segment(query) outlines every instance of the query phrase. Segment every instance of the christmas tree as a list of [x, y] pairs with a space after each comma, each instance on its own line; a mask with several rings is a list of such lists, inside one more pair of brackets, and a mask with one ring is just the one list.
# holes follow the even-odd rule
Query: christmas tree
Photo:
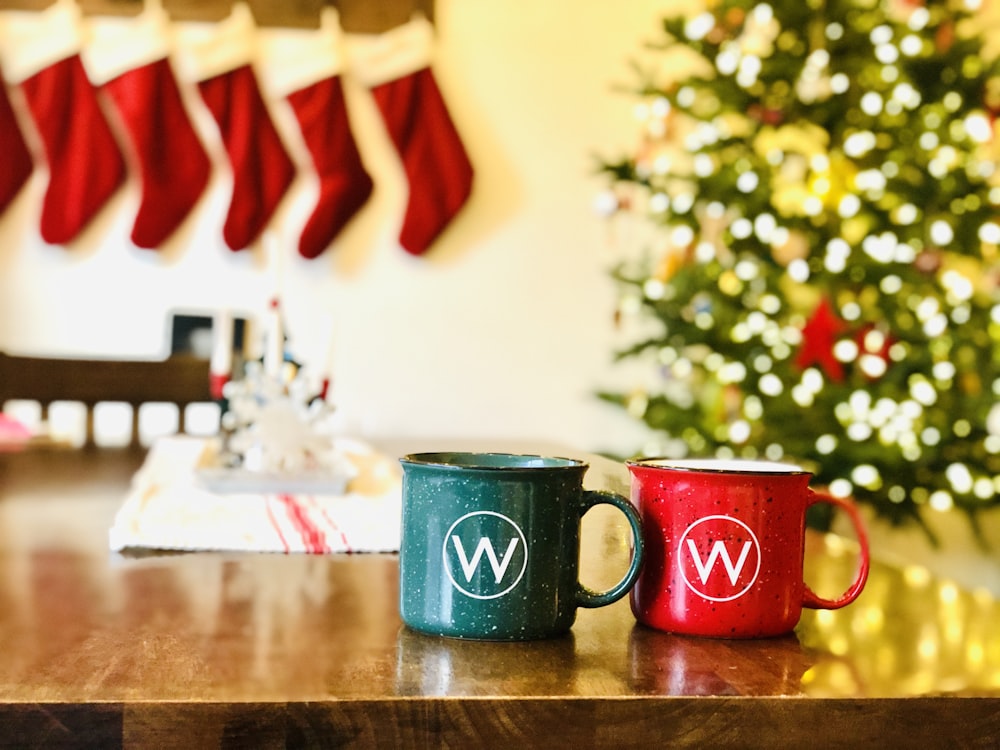
[[984, 47], [983, 26], [971, 4], [901, 0], [809, 0], [769, 4], [752, 0], [709, 0], [706, 9], [664, 19], [662, 40], [651, 44], [632, 88], [645, 122], [641, 144], [629, 158], [601, 161], [610, 183], [605, 205], [615, 221], [642, 221], [655, 229], [614, 271], [622, 290], [619, 314], [632, 332], [618, 359], [648, 366], [649, 383], [600, 394], [648, 425], [663, 440], [638, 452], [769, 458], [798, 462], [816, 473], [816, 484], [866, 503], [895, 523], [916, 521], [929, 530], [925, 509], [966, 511], [975, 525], [978, 511], [1000, 503], [1000, 390], [998, 269], [1000, 182], [993, 112], [1000, 107], [1000, 67]]

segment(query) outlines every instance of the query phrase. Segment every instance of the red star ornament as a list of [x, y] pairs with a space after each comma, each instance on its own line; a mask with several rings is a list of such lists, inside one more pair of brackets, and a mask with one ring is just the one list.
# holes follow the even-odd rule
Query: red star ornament
[[829, 300], [824, 297], [802, 329], [803, 338], [801, 347], [796, 357], [795, 363], [799, 368], [804, 369], [815, 364], [833, 381], [842, 382], [845, 376], [843, 365], [834, 355], [834, 347], [839, 333], [845, 331], [846, 325], [837, 315]]

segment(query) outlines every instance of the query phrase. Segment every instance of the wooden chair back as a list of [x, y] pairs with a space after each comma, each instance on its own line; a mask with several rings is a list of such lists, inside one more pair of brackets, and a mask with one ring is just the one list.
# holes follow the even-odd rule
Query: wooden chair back
[[129, 360], [54, 358], [8, 355], [0, 352], [0, 410], [7, 401], [16, 400], [36, 401], [40, 404], [43, 419], [47, 419], [48, 407], [55, 401], [81, 402], [86, 408], [86, 426], [85, 447], [94, 446], [94, 407], [100, 402], [124, 402], [132, 407], [131, 447], [140, 447], [139, 418], [140, 407], [147, 403], [173, 403], [178, 409], [178, 432], [185, 432], [184, 414], [188, 404], [213, 401], [209, 384], [209, 360], [186, 355], [175, 355], [163, 360]]

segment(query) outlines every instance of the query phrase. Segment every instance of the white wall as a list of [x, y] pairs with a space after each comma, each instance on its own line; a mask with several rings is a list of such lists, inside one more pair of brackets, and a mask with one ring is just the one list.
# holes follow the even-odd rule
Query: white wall
[[654, 33], [665, 3], [652, 0], [439, 0], [436, 75], [477, 171], [472, 201], [427, 257], [412, 258], [394, 243], [406, 195], [402, 172], [366, 92], [351, 87], [349, 103], [363, 157], [377, 187], [371, 200], [328, 253], [311, 262], [295, 254], [297, 231], [311, 207], [311, 181], [301, 177], [272, 227], [281, 240], [279, 269], [262, 247], [234, 254], [222, 244], [220, 228], [229, 193], [224, 174], [216, 179], [194, 215], [160, 252], [138, 250], [127, 241], [137, 193], [122, 190], [86, 233], [69, 248], [46, 246], [36, 230], [46, 177], [41, 169], [0, 220], [0, 348], [13, 352], [152, 357], [164, 354], [167, 316], [171, 309], [203, 314], [224, 306], [252, 314], [262, 311], [276, 284], [280, 288], [294, 351], [303, 361], [324, 362], [333, 329], [334, 397], [345, 421], [364, 436], [463, 436], [554, 440], [579, 448], [632, 450], [638, 430], [632, 422], [595, 399], [592, 391], [612, 380], [614, 288], [607, 273], [615, 254], [605, 223], [591, 208], [603, 181], [593, 175], [594, 153], [616, 155], [633, 146], [638, 132], [630, 97], [612, 92], [613, 84], [631, 81], [627, 62]]

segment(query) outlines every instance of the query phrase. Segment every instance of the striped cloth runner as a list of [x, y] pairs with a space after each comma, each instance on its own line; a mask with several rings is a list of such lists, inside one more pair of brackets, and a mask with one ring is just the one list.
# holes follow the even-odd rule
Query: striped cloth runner
[[228, 492], [208, 487], [198, 477], [210, 441], [186, 436], [174, 436], [157, 440], [136, 476], [108, 534], [111, 551], [135, 549], [242, 551], [313, 554], [398, 551], [400, 534], [400, 478], [397, 464], [355, 440], [347, 452], [360, 471], [343, 492], [325, 495], [321, 487], [305, 492], [300, 485], [293, 491], [253, 491], [252, 486]]

